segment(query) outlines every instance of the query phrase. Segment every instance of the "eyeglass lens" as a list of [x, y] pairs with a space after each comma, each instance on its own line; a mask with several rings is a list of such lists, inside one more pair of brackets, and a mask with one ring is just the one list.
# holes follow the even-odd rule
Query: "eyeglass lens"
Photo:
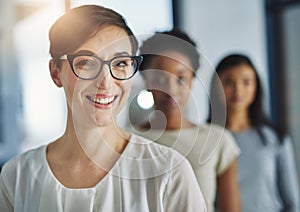
[[103, 67], [104, 63], [109, 65], [109, 66], [111, 73], [115, 78], [120, 79], [127, 79], [131, 77], [135, 72], [138, 67], [138, 63], [135, 58], [127, 56], [122, 56], [114, 58], [108, 62], [104, 62], [99, 59], [99, 58], [92, 56], [79, 56], [73, 59], [73, 69], [77, 76], [83, 79], [91, 79], [97, 77], [97, 76]]

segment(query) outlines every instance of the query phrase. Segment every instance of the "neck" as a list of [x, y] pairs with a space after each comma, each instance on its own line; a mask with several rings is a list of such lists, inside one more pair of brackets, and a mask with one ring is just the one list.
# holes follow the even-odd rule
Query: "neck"
[[249, 114], [247, 110], [237, 110], [231, 111], [233, 110], [229, 110], [227, 111], [226, 128], [234, 132], [240, 132], [245, 130], [251, 127], [251, 122], [249, 116]]
[[88, 158], [94, 161], [102, 161], [101, 157], [102, 158], [111, 158], [113, 159], [118, 157], [124, 150], [128, 143], [130, 135], [115, 125], [103, 127], [97, 127], [89, 128], [82, 126], [78, 127], [74, 127], [74, 123], [71, 117], [68, 117], [68, 119], [65, 133], [58, 141], [59, 145], [62, 149], [62, 151], [66, 154], [68, 158], [72, 158], [80, 160]]

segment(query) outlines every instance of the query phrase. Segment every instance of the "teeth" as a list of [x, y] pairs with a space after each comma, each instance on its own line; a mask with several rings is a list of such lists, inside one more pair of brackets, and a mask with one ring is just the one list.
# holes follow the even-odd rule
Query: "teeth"
[[110, 97], [108, 98], [95, 98], [92, 100], [96, 103], [101, 104], [107, 104], [111, 103], [114, 99], [114, 97]]

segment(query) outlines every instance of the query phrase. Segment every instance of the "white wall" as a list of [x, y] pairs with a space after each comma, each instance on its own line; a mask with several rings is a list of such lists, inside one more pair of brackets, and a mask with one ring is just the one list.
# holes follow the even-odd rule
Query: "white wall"
[[[18, 63], [23, 87], [22, 91], [23, 117], [23, 132], [21, 152], [50, 142], [62, 135], [65, 126], [66, 110], [63, 90], [56, 87], [53, 83], [50, 76], [48, 65], [50, 57], [49, 54], [49, 43], [48, 34], [50, 27], [58, 17], [62, 15], [64, 11], [64, 5], [62, 0], [42, 0], [46, 4], [38, 10], [18, 22], [14, 27], [14, 44], [16, 48]], [[39, 0], [35, 0], [37, 5]]]
[[19, 152], [22, 134], [21, 123], [22, 125], [22, 86], [20, 83], [20, 78], [16, 56], [15, 48], [12, 37], [13, 31], [13, 27], [17, 20], [16, 9], [13, 4], [13, 1], [7, 3], [7, 1], [0, 1], [0, 165], [8, 159]]
[[[241, 52], [247, 54], [253, 61], [262, 79], [264, 90], [266, 94], [266, 98], [268, 98], [267, 73], [267, 63], [265, 17], [264, 5], [264, 1], [260, 0], [228, 0], [224, 1], [220, 0], [185, 0], [182, 3], [182, 28], [191, 35], [192, 38], [195, 39], [201, 52], [206, 56], [205, 63], [200, 69], [199, 76], [203, 81], [207, 90], [211, 74], [207, 69], [210, 63], [214, 66], [224, 55], [234, 52]], [[187, 111], [188, 116], [195, 122], [201, 122], [205, 119], [208, 106], [207, 99], [207, 93], [199, 81], [195, 83], [193, 93], [200, 103], [197, 110], [200, 111], [200, 118], [194, 115], [194, 108]]]

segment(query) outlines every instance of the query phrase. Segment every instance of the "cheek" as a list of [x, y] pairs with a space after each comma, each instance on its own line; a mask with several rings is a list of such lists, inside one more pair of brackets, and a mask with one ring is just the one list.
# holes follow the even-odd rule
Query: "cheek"
[[224, 94], [226, 99], [230, 98], [232, 95], [233, 91], [231, 87], [230, 86], [226, 86], [226, 85], [222, 88], [224, 88]]
[[68, 75], [70, 74], [62, 73], [60, 79], [61, 77], [61, 81], [65, 92], [66, 98], [67, 96], [68, 101], [72, 101], [73, 97], [74, 89], [75, 91], [76, 81], [78, 81], [71, 76]]
[[189, 85], [183, 85], [185, 86], [181, 86], [183, 87], [179, 89], [179, 91], [181, 98], [185, 101], [187, 101], [188, 97], [189, 98], [191, 91], [191, 89]]
[[62, 82], [67, 100], [70, 106], [75, 103], [75, 104], [79, 104], [77, 103], [82, 102], [81, 96], [80, 96], [84, 90], [88, 87], [89, 87], [91, 82], [79, 80], [76, 76], [74, 76], [71, 71], [71, 76], [70, 74], [63, 76], [62, 81]]
[[117, 86], [122, 90], [122, 97], [127, 100], [130, 94], [131, 90], [131, 83], [128, 79], [127, 81], [121, 81], [120, 83], [116, 82]]
[[256, 87], [249, 89], [249, 98], [251, 101], [252, 103], [254, 101], [256, 93]]

